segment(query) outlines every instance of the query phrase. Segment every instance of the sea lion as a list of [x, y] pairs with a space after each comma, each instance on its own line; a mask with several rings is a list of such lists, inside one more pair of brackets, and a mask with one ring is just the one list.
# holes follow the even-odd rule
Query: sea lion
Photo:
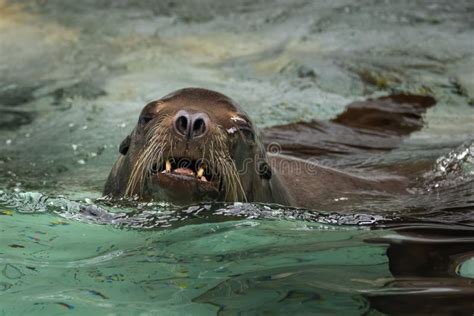
[[180, 204], [210, 200], [225, 201], [251, 201], [292, 205], [293, 201], [277, 173], [273, 173], [268, 163], [268, 158], [251, 121], [238, 104], [223, 94], [205, 89], [189, 88], [173, 92], [159, 100], [148, 103], [141, 112], [138, 122], [131, 134], [124, 139], [119, 148], [121, 155], [114, 165], [105, 185], [104, 194], [114, 197], [137, 197], [142, 200], [162, 200]]
[[[352, 205], [358, 192], [378, 192], [382, 194], [399, 194], [405, 192], [407, 181], [403, 177], [380, 175], [361, 176], [322, 166], [310, 160], [281, 154], [280, 144], [268, 143], [268, 154], [255, 127], [249, 117], [236, 102], [221, 93], [201, 88], [186, 88], [174, 92], [156, 101], [148, 103], [142, 110], [137, 124], [129, 136], [124, 139], [119, 148], [120, 156], [113, 166], [105, 185], [104, 194], [115, 198], [134, 197], [143, 200], [159, 200], [179, 204], [214, 200], [232, 202], [262, 202], [309, 208], [331, 205], [335, 199], [350, 196]], [[279, 134], [274, 137], [285, 145], [298, 140], [293, 137], [289, 139]], [[359, 115], [355, 115], [359, 130], [363, 121]], [[337, 126], [344, 127], [344, 123], [334, 122]], [[349, 114], [357, 112], [352, 106]], [[396, 135], [387, 139], [392, 143]], [[377, 132], [376, 136], [380, 138], [383, 133]], [[342, 122], [347, 118], [341, 117]]]

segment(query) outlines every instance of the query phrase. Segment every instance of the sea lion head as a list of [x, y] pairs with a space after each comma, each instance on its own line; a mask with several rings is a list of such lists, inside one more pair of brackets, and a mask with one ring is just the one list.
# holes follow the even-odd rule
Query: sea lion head
[[221, 93], [199, 88], [186, 88], [167, 95], [159, 100], [148, 103], [141, 112], [137, 124], [131, 134], [125, 138], [120, 147], [121, 154], [110, 174], [103, 193], [114, 196], [137, 197], [142, 200], [156, 200], [183, 203], [214, 200], [223, 201], [253, 201], [272, 202], [271, 191], [272, 170], [267, 162], [265, 150], [259, 140], [255, 129], [250, 119], [236, 102]]

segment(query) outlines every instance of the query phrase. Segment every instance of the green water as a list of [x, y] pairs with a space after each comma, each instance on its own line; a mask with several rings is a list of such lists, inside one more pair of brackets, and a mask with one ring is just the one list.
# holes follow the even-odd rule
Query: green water
[[[219, 310], [219, 305], [226, 305], [225, 311], [260, 312], [325, 312], [364, 311], [369, 308], [357, 294], [375, 278], [389, 277], [383, 247], [374, 247], [364, 244], [363, 239], [377, 234], [367, 231], [334, 226], [293, 221], [247, 220], [184, 226], [176, 229], [159, 231], [127, 230], [69, 221], [53, 215], [28, 216], [16, 214], [1, 217], [2, 237], [2, 307], [6, 315], [19, 314], [52, 315], [66, 312], [112, 314], [210, 314]], [[287, 297], [287, 291], [300, 291], [295, 297]], [[236, 284], [224, 284], [235, 279]]]
[[[472, 315], [474, 294], [465, 283], [473, 277], [474, 155], [474, 34], [472, 1], [313, 1], [141, 1], [0, 1], [0, 315], [119, 315], [308, 314], [377, 315], [404, 306], [413, 312], [423, 304], [438, 312], [448, 305]], [[223, 92], [239, 102], [259, 128], [306, 119], [331, 119], [352, 101], [401, 92], [433, 95], [439, 103], [425, 114], [425, 127], [405, 140], [398, 149], [385, 154], [321, 159], [322, 164], [363, 170], [378, 165], [431, 165], [431, 172], [420, 176], [428, 186], [419, 194], [389, 201], [368, 199], [366, 208], [343, 214], [314, 210], [296, 210], [279, 206], [242, 204], [175, 207], [167, 204], [110, 203], [99, 200], [105, 179], [117, 155], [118, 144], [132, 129], [144, 104], [176, 89], [195, 85]], [[447, 274], [441, 260], [406, 273], [395, 272], [396, 260], [406, 261], [434, 243], [445, 258], [460, 258], [452, 263], [455, 274]], [[389, 243], [406, 245], [407, 257], [388, 256]], [[97, 204], [109, 213], [96, 216], [79, 210], [83, 205]], [[425, 229], [413, 236], [397, 229], [403, 226]], [[382, 308], [373, 298], [385, 298]]]

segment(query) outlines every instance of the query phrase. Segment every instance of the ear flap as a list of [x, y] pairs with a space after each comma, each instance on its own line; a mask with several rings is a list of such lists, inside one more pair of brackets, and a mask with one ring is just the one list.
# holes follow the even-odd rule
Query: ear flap
[[257, 163], [258, 173], [262, 179], [270, 180], [272, 177], [272, 171], [270, 165], [264, 160], [262, 160]]
[[122, 155], [126, 155], [128, 151], [130, 145], [131, 139], [130, 135], [128, 135], [121, 143], [119, 147], [119, 151]]

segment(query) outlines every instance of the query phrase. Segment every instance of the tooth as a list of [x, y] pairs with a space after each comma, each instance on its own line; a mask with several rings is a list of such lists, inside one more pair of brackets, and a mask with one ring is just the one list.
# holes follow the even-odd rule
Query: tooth
[[201, 181], [208, 182], [207, 180], [203, 175], [200, 179]]
[[171, 167], [172, 169], [170, 161], [168, 159], [166, 162], [166, 170], [167, 172], [171, 172]]
[[198, 171], [197, 176], [198, 178], [202, 178], [204, 174], [205, 171], [203, 167], [201, 167]]

